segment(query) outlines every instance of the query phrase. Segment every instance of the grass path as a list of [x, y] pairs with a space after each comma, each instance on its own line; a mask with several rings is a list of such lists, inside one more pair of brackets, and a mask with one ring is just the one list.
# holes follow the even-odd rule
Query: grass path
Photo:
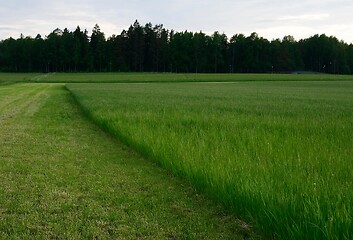
[[112, 137], [106, 134], [84, 117], [63, 85], [51, 84], [15, 84], [0, 86], [0, 239], [12, 238], [29, 239], [93, 239], [228, 239], [253, 238], [253, 234], [246, 224], [242, 223], [233, 216], [225, 213], [222, 209], [198, 194], [186, 183], [173, 177], [166, 171], [145, 160]]

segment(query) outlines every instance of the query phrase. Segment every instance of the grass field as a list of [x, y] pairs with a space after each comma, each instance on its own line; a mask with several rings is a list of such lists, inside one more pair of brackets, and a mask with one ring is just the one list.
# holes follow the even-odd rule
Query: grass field
[[327, 75], [313, 74], [302, 74], [298, 75], [294, 74], [186, 74], [164, 73], [74, 73], [76, 74], [68, 73], [50, 73], [48, 74], [41, 74], [35, 75], [25, 79], [31, 82], [41, 82], [66, 83], [68, 82], [85, 83], [89, 82], [94, 83], [120, 83], [165, 82], [223, 82], [246, 81], [353, 81], [353, 75], [333, 75], [325, 74]]
[[1, 73], [0, 71], [0, 84], [12, 83], [19, 82], [34, 81], [32, 80], [39, 76], [41, 76], [44, 74], [28, 73]]
[[252, 221], [271, 237], [276, 236], [283, 239], [351, 239], [353, 231], [353, 175], [353, 81], [260, 81], [258, 82], [212, 83], [122, 84], [67, 84], [68, 88], [88, 115], [97, 123], [111, 133], [115, 135], [144, 155], [192, 182], [197, 187], [246, 219]]
[[[0, 73], [0, 238], [41, 238], [194, 239], [228, 239], [257, 238], [250, 226], [267, 238], [292, 239], [352, 239], [353, 227], [353, 164], [353, 76], [327, 75], [233, 74], [82, 73], [16, 74]], [[104, 133], [83, 116], [82, 109], [88, 117], [110, 134]], [[231, 212], [251, 224], [246, 224], [227, 212]], [[216, 201], [211, 203], [203, 193]], [[129, 146], [121, 144], [112, 134]], [[76, 103], [65, 87], [74, 95]]]
[[0, 86], [0, 239], [207, 239], [238, 239], [255, 237], [248, 225], [238, 220], [232, 215], [226, 213], [222, 207], [216, 205], [203, 196], [196, 193], [191, 185], [173, 176], [167, 171], [146, 160], [86, 119], [63, 84], [12, 84]]

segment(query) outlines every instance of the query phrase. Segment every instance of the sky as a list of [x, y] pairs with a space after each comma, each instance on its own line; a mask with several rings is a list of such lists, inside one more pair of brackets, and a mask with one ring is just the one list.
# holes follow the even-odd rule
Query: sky
[[290, 34], [297, 40], [310, 37], [316, 34], [324, 34], [335, 37], [348, 43], [353, 43], [353, 0], [347, 0], [205, 0], [124, 0], [42, 0], [0, 0], [0, 39], [6, 39], [10, 37], [17, 38], [21, 35], [35, 37], [38, 33], [44, 37], [57, 28], [63, 29], [67, 28], [73, 32], [78, 25], [82, 29], [87, 29], [89, 34], [96, 23], [107, 37], [118, 35], [137, 20], [143, 25], [150, 22], [154, 25], [161, 24], [167, 29], [178, 31], [187, 31], [197, 32], [201, 31], [207, 34], [211, 34], [216, 31], [226, 34], [229, 38], [235, 34], [243, 33], [247, 36], [254, 32], [269, 40], [280, 38]]

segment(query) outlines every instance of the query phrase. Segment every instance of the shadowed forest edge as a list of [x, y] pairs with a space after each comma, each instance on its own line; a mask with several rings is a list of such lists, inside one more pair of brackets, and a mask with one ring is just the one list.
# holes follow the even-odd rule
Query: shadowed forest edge
[[22, 35], [17, 39], [11, 38], [0, 41], [0, 71], [13, 72], [107, 72], [111, 71], [120, 72], [164, 72], [197, 73], [277, 73], [295, 72], [299, 73], [316, 72], [336, 74], [353, 74], [353, 45], [339, 40], [335, 36], [315, 35], [309, 38], [296, 41], [293, 36], [286, 36], [282, 39], [275, 39], [270, 41], [253, 33], [249, 36], [237, 34], [229, 38], [223, 33], [215, 32], [211, 35], [201, 32], [178, 32], [166, 29], [161, 25], [153, 26], [150, 22], [143, 26], [137, 20], [127, 30], [123, 30], [120, 34], [107, 37], [96, 23], [90, 36], [87, 30], [81, 30], [79, 25], [75, 31], [56, 29], [47, 36], [43, 37], [39, 34], [34, 38]]

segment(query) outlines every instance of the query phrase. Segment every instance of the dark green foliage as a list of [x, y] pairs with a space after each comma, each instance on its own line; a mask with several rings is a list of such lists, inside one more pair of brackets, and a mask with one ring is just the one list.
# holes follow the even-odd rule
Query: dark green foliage
[[57, 29], [43, 39], [39, 34], [34, 38], [21, 36], [17, 39], [10, 38], [0, 42], [0, 70], [14, 72], [105, 72], [109, 71], [130, 72], [172, 72], [195, 73], [283, 73], [297, 71], [304, 71], [337, 74], [353, 74], [353, 46], [341, 41], [334, 37], [329, 37], [325, 35], [315, 35], [307, 39], [297, 41], [291, 36], [285, 36], [282, 40], [278, 39], [270, 41], [261, 37], [257, 33], [253, 33], [248, 37], [242, 34], [236, 34], [229, 39], [224, 33], [215, 32], [211, 35], [207, 35], [201, 32], [195, 33], [187, 31], [180, 32], [165, 29], [162, 24], [153, 26], [150, 22], [143, 26], [136, 20], [128, 29], [117, 35], [106, 38], [99, 26], [95, 25], [90, 36], [86, 30], [82, 31], [78, 26], [74, 32]]

